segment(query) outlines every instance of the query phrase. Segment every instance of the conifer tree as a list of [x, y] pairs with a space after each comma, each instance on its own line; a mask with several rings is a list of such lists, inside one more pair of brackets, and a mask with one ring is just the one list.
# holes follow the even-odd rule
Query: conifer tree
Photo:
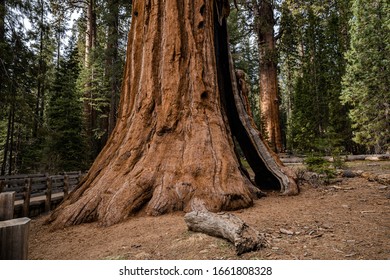
[[349, 104], [351, 108], [349, 115], [353, 123], [354, 133], [354, 141], [360, 144], [365, 145], [368, 150], [376, 153], [385, 152], [389, 149], [390, 143], [390, 66], [390, 5], [388, 1], [384, 0], [376, 0], [372, 1], [362, 0], [355, 0], [352, 7], [353, 15], [351, 22], [351, 47], [346, 56], [348, 63], [346, 73], [343, 80], [343, 90], [341, 98], [343, 104]]
[[19, 172], [23, 159], [23, 149], [28, 145], [28, 141], [31, 135], [34, 107], [34, 86], [32, 74], [34, 55], [29, 48], [28, 41], [23, 23], [23, 16], [29, 12], [29, 7], [28, 3], [17, 1], [5, 1], [0, 4], [0, 23], [1, 27], [0, 52], [0, 110], [0, 139], [1, 175]]
[[71, 45], [65, 58], [60, 61], [60, 66], [56, 73], [54, 85], [52, 89], [47, 112], [49, 136], [47, 140], [48, 152], [49, 157], [56, 161], [50, 163], [50, 159], [45, 159], [49, 166], [53, 171], [64, 171], [77, 170], [85, 168], [85, 144], [82, 133], [82, 124], [80, 95], [77, 89], [77, 81], [80, 70], [79, 66], [78, 49]]
[[287, 116], [288, 146], [290, 150], [304, 152], [313, 151], [330, 154], [339, 149], [353, 150], [350, 140], [351, 134], [350, 125], [347, 119], [347, 107], [340, 104], [339, 99], [341, 91], [341, 78], [345, 70], [345, 61], [343, 57], [343, 53], [348, 45], [348, 37], [346, 33], [348, 26], [346, 21], [349, 17], [349, 0], [341, 1], [328, 0], [317, 4], [310, 1], [302, 1], [299, 5], [294, 1], [285, 1], [282, 6], [281, 28], [284, 32], [280, 44], [282, 95], [283, 103]]

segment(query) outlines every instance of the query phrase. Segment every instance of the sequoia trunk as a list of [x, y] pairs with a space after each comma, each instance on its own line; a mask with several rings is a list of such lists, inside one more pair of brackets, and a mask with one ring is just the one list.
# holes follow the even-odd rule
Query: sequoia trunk
[[275, 40], [274, 31], [274, 18], [272, 1], [268, 0], [261, 0], [257, 5], [257, 24], [256, 29], [258, 37], [260, 68], [260, 100], [259, 98], [261, 118], [264, 125], [264, 132], [272, 149], [276, 152], [282, 152], [283, 149], [279, 116], [279, 100], [278, 93], [277, 70], [277, 61]]
[[225, 63], [229, 70], [229, 63], [224, 55], [220, 55], [223, 46], [227, 46], [227, 41], [220, 41], [219, 31], [226, 28], [226, 21], [221, 27], [218, 22], [221, 16], [213, 1], [205, 0], [185, 1], [181, 0], [153, 1], [133, 1], [133, 17], [129, 38], [121, 101], [117, 124], [105, 147], [95, 161], [88, 174], [80, 186], [50, 217], [56, 228], [84, 222], [96, 221], [105, 226], [116, 223], [141, 210], [151, 215], [157, 215], [176, 210], [193, 211], [206, 209], [213, 212], [243, 208], [251, 206], [256, 193], [254, 186], [241, 170], [240, 163], [235, 151], [227, 114], [220, 95], [233, 84], [221, 86], [221, 63]]

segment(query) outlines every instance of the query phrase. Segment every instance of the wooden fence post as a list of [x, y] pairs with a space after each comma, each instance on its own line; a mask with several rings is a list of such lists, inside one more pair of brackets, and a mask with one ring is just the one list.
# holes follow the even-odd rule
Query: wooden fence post
[[5, 221], [0, 221], [0, 260], [26, 260], [28, 257], [28, 240], [29, 234], [30, 218], [21, 218]]
[[45, 205], [45, 212], [49, 212], [51, 209], [51, 204], [52, 188], [52, 181], [51, 177], [48, 177], [47, 180], [47, 184]]
[[69, 177], [70, 176], [66, 175], [64, 177], [64, 186], [63, 190], [64, 194], [63, 196], [63, 200], [66, 200], [68, 196], [69, 192]]
[[25, 181], [25, 189], [24, 196], [23, 211], [23, 215], [24, 217], [28, 217], [29, 215], [30, 202], [31, 192], [32, 184], [32, 180], [31, 178], [27, 178]]
[[0, 193], [2, 193], [5, 187], [5, 181], [1, 180], [0, 181]]
[[13, 219], [14, 213], [14, 206], [15, 196], [15, 192], [6, 192], [4, 193], [0, 193], [0, 221], [8, 220]]

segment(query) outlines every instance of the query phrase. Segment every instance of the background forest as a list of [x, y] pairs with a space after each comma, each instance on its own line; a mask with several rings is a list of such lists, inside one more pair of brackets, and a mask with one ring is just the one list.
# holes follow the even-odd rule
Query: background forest
[[[262, 65], [273, 62], [277, 67], [278, 101], [283, 150], [291, 153], [328, 155], [358, 153], [384, 153], [389, 151], [390, 123], [389, 59], [390, 55], [390, 4], [385, 0], [351, 0], [289, 1], [246, 0], [237, 2], [239, 9], [232, 9], [229, 21], [231, 48], [236, 67], [246, 72], [246, 79], [250, 86], [249, 98], [254, 116], [259, 129], [264, 132], [259, 95]], [[86, 170], [102, 148], [115, 125], [126, 47], [127, 34], [131, 20], [131, 1], [117, 0], [102, 1], [98, 0], [0, 0], [0, 154], [1, 174]], [[263, 34], [266, 27], [271, 27], [273, 49], [265, 53], [262, 48], [265, 38]], [[266, 14], [265, 3], [271, 8], [271, 16]]]

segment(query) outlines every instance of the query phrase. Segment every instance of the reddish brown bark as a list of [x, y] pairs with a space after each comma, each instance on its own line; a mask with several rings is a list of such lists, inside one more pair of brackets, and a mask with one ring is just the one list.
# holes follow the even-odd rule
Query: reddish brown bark
[[274, 32], [274, 28], [273, 1], [267, 0], [263, 0], [261, 1], [256, 1], [257, 13], [257, 27], [256, 29], [258, 37], [260, 68], [260, 96], [259, 98], [261, 117], [265, 131], [264, 131], [271, 148], [276, 152], [283, 152], [283, 146], [280, 126], [279, 105], [277, 74], [277, 67], [276, 48]]
[[[230, 90], [235, 81], [223, 85], [223, 69], [228, 69], [226, 77], [230, 79], [229, 62], [226, 57], [226, 37], [217, 36], [221, 28], [213, 1], [206, 0], [184, 1], [180, 0], [152, 1], [133, 1], [133, 17], [128, 44], [127, 57], [118, 122], [106, 145], [94, 163], [80, 187], [49, 217], [55, 228], [84, 222], [99, 221], [100, 225], [108, 226], [118, 222], [139, 211], [152, 215], [157, 215], [176, 210], [193, 211], [206, 209], [210, 211], [232, 210], [251, 206], [256, 193], [254, 186], [241, 171], [239, 161], [235, 153], [231, 132], [232, 119], [220, 95]], [[223, 30], [225, 35], [226, 26], [224, 21]]]

